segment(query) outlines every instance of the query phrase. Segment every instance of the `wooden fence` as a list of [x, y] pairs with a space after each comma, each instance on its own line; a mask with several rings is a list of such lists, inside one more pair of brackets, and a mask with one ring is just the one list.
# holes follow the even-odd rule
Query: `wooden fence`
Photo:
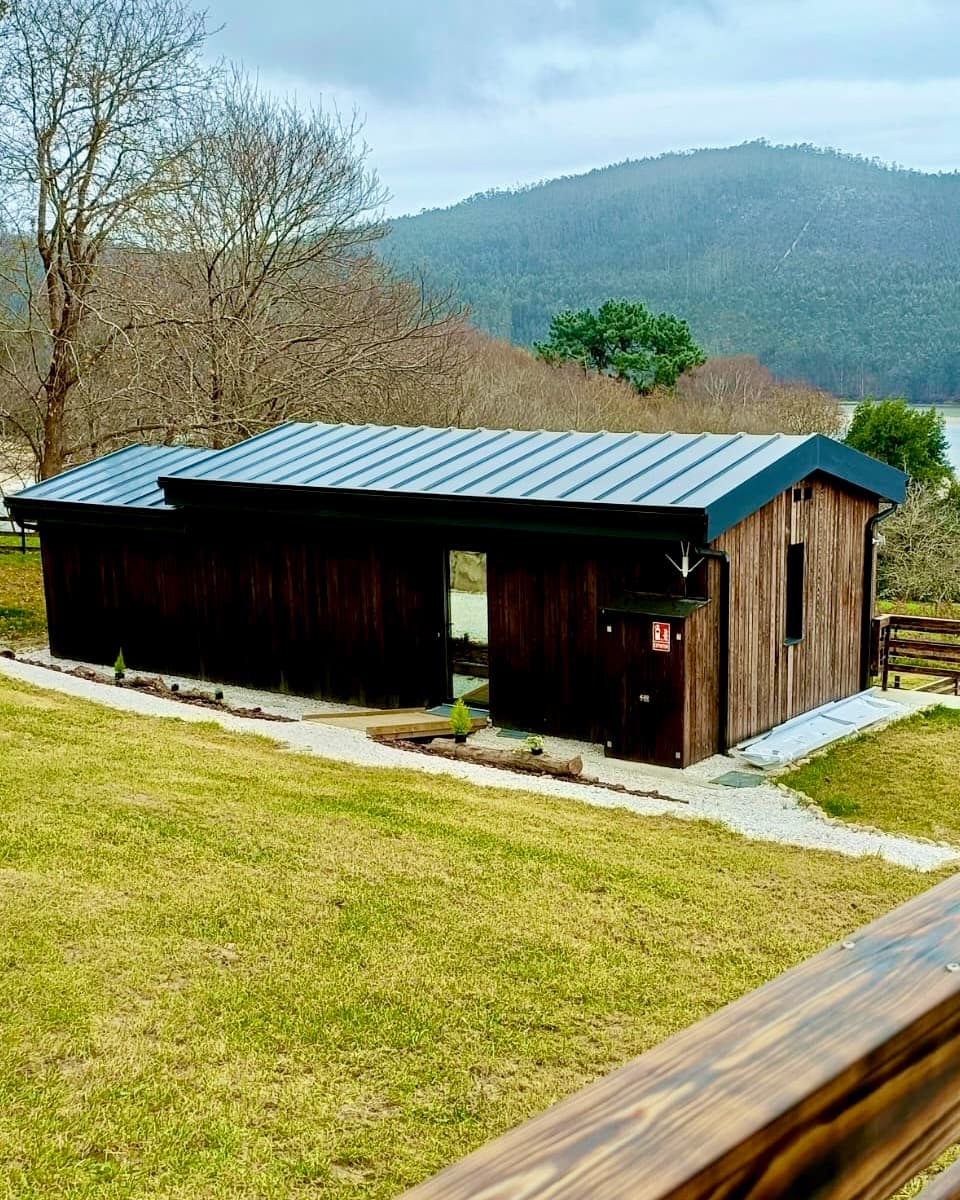
[[32, 529], [15, 522], [6, 516], [2, 507], [2, 500], [0, 500], [0, 551], [4, 550], [15, 549], [25, 554], [29, 540], [30, 548], [34, 548], [38, 545], [36, 532]]
[[[886, 1200], [960, 1137], [960, 878], [955, 876], [659, 1046], [406, 1193], [406, 1200], [767, 1200], [777, 1197], [801, 1200]], [[923, 1200], [960, 1199], [960, 1166], [940, 1174], [922, 1193]]]
[[952, 619], [890, 614], [876, 618], [877, 644], [877, 669], [883, 690], [887, 690], [890, 672], [928, 676], [945, 681], [943, 690], [951, 690], [956, 695], [960, 689], [960, 620]]

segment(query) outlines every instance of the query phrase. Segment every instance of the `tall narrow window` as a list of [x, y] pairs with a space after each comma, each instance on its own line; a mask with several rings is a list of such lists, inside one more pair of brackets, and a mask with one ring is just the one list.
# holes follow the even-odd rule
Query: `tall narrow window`
[[786, 604], [785, 640], [789, 645], [798, 642], [803, 638], [804, 615], [803, 610], [804, 580], [804, 542], [787, 545]]
[[488, 707], [489, 700], [488, 604], [486, 578], [486, 554], [482, 552], [450, 550], [448, 557], [448, 663], [451, 674], [450, 693], [453, 698], [463, 698], [469, 706]]

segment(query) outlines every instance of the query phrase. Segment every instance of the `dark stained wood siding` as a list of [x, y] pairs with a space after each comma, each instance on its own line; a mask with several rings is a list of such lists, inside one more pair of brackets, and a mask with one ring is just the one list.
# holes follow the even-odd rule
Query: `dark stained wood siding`
[[[234, 524], [224, 515], [195, 512], [152, 527], [49, 523], [41, 529], [51, 648], [61, 656], [111, 664], [121, 646], [130, 667], [186, 674], [376, 706], [411, 706], [447, 698], [445, 567], [447, 546], [463, 541], [456, 531], [290, 518], [277, 525]], [[695, 762], [720, 748], [722, 619], [721, 564], [712, 560], [696, 568], [686, 592], [710, 601], [683, 621], [684, 685], [677, 713], [639, 708], [623, 689], [637, 691], [645, 647], [620, 631], [621, 673], [601, 643], [600, 613], [630, 593], [678, 594], [682, 582], [666, 556], [679, 557], [679, 543], [471, 532], [470, 545], [487, 553], [491, 709], [495, 723], [601, 743], [611, 725], [610, 697], [621, 694], [625, 740], [634, 739], [633, 721], [680, 722], [683, 764]], [[719, 538], [714, 547], [730, 556], [729, 745], [825, 702], [859, 689], [865, 526], [878, 505], [819, 480], [810, 480], [811, 499], [794, 502], [792, 488]], [[804, 639], [792, 647], [784, 644], [787, 545], [793, 540], [806, 544]]]
[[[506, 543], [490, 545], [487, 558], [491, 715], [495, 723], [595, 742], [603, 741], [606, 718], [605, 692], [611, 685], [600, 638], [600, 610], [631, 592], [675, 592], [680, 578], [665, 556], [679, 557], [676, 544], [664, 542], [630, 542], [598, 547], [596, 543], [542, 539], [533, 544]], [[689, 580], [690, 595], [701, 594], [706, 567]], [[702, 677], [698, 664], [693, 677]], [[715, 678], [715, 666], [706, 673]]]
[[666, 619], [669, 630], [669, 651], [653, 650], [653, 623], [661, 618], [638, 614], [607, 613], [601, 631], [601, 655], [603, 666], [601, 705], [604, 711], [604, 750], [613, 756], [678, 767], [685, 765], [684, 758], [684, 662], [686, 651], [685, 620]]
[[722, 606], [720, 593], [721, 565], [715, 560], [704, 564], [701, 570], [706, 577], [705, 594], [711, 597], [710, 603], [690, 614], [684, 624], [685, 650], [685, 678], [683, 734], [683, 766], [693, 763], [720, 751], [720, 661], [721, 649], [720, 626]]
[[41, 544], [50, 645], [54, 655], [112, 665], [121, 649], [129, 666], [195, 675], [199, 666], [193, 573], [185, 556], [183, 536], [174, 531], [69, 525], [49, 525], [42, 528]]
[[112, 664], [120, 647], [130, 668], [198, 675], [209, 680], [288, 690], [350, 702], [388, 707], [440, 702], [446, 691], [443, 561], [439, 548], [392, 541], [318, 539], [318, 529], [249, 529], [236, 534], [220, 525], [196, 526], [188, 532], [50, 525], [42, 531], [45, 589], [49, 597], [50, 647], [60, 656]]
[[538, 731], [548, 730], [558, 735], [598, 740], [602, 720], [597, 705], [598, 679], [598, 567], [597, 560], [575, 554], [560, 557], [556, 547], [533, 551], [517, 546], [491, 548], [487, 560], [487, 578], [491, 712], [496, 723]]
[[[801, 493], [809, 487], [812, 498], [794, 501], [794, 488], [785, 492], [716, 540], [715, 547], [728, 553], [731, 561], [730, 734], [731, 745], [821, 704], [855, 693], [859, 688], [866, 521], [877, 509], [877, 502], [815, 479], [799, 482]], [[785, 646], [787, 545], [800, 540], [805, 543], [804, 606], [804, 636], [798, 644]]]

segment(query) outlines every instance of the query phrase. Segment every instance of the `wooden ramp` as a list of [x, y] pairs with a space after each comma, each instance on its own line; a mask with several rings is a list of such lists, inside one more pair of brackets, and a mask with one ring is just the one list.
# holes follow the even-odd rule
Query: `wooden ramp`
[[[448, 717], [429, 713], [421, 709], [388, 709], [384, 710], [355, 710], [347, 712], [306, 714], [303, 719], [367, 732], [370, 737], [400, 737], [409, 738], [453, 736]], [[486, 727], [488, 720], [484, 717], [471, 717], [472, 728], [476, 730]]]

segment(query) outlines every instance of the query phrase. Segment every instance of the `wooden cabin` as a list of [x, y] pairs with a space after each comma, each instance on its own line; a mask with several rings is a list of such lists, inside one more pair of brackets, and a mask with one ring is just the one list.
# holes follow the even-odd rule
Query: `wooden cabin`
[[382, 707], [432, 705], [451, 699], [457, 687], [449, 561], [457, 550], [483, 554], [486, 566], [486, 640], [476, 655], [492, 720], [499, 725], [602, 743], [610, 755], [675, 766], [690, 764], [828, 701], [851, 695], [866, 686], [874, 592], [874, 526], [904, 492], [904, 474], [823, 436], [529, 432], [292, 423], [216, 452], [174, 447], [130, 446], [27, 489], [6, 501], [13, 516], [40, 530], [51, 650], [60, 657], [112, 664], [121, 646], [129, 666]]

